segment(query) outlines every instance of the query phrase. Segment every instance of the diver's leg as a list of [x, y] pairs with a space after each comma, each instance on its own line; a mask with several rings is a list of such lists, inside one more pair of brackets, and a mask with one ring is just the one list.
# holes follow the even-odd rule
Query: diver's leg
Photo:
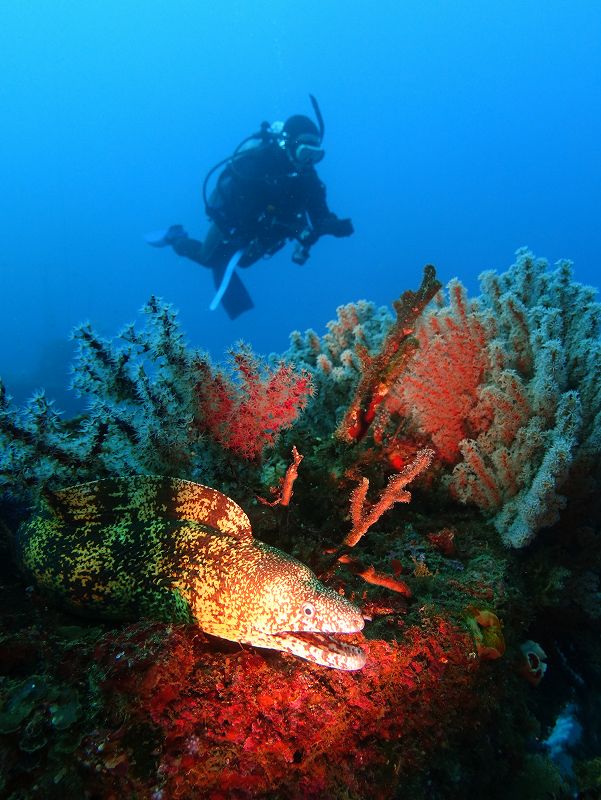
[[173, 250], [179, 255], [211, 269], [225, 267], [238, 248], [235, 244], [225, 239], [221, 230], [215, 225], [211, 225], [203, 243], [185, 236], [174, 239], [171, 243]]
[[186, 237], [182, 237], [174, 240], [171, 244], [174, 251], [181, 256], [189, 259], [199, 264], [204, 266], [206, 265], [204, 251], [204, 246], [202, 242]]
[[[215, 225], [211, 225], [203, 242], [191, 239], [185, 234], [173, 238], [169, 243], [177, 254], [212, 270], [215, 287], [219, 289], [229, 263], [240, 248], [239, 245], [224, 238], [222, 231]], [[241, 314], [253, 308], [254, 304], [246, 288], [237, 274], [232, 273], [221, 300], [221, 304], [230, 319], [235, 319]]]
[[207, 266], [213, 269], [225, 269], [231, 258], [239, 249], [239, 245], [225, 238], [222, 231], [214, 224], [209, 227], [203, 245], [203, 263]]

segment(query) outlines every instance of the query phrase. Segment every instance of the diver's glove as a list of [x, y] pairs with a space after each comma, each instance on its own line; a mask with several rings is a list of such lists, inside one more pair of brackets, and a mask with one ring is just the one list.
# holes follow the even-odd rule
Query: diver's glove
[[304, 245], [300, 240], [296, 246], [293, 252], [291, 259], [293, 262], [299, 265], [304, 265], [310, 256], [310, 251], [309, 247]]
[[354, 227], [350, 218], [346, 218], [342, 219], [337, 219], [335, 229], [333, 232], [334, 237], [341, 238], [351, 236], [354, 232]]
[[350, 218], [339, 219], [336, 215], [333, 215], [325, 221], [321, 227], [321, 233], [333, 235], [334, 237], [339, 238], [348, 237], [354, 233], [354, 227]]

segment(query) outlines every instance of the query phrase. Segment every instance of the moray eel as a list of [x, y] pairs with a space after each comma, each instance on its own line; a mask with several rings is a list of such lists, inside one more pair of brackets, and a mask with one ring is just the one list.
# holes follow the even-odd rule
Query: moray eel
[[142, 617], [197, 624], [204, 632], [232, 641], [283, 651], [318, 664], [344, 670], [359, 670], [365, 663], [365, 651], [331, 635], [357, 633], [365, 624], [359, 608], [320, 582], [308, 567], [283, 552], [254, 539], [247, 514], [231, 499], [214, 489], [181, 479], [138, 476], [97, 481], [46, 494], [36, 514], [20, 527], [17, 537], [20, 559], [38, 586], [71, 610], [105, 619], [134, 620]]

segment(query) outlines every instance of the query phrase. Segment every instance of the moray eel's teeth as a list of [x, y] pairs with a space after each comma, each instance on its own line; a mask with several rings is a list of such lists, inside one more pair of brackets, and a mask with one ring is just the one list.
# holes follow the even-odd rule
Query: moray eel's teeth
[[350, 671], [362, 669], [366, 661], [366, 654], [362, 648], [344, 641], [331, 635], [317, 632], [295, 632], [275, 635], [274, 639], [281, 645], [277, 648], [292, 653], [297, 656], [321, 665], [337, 669]]

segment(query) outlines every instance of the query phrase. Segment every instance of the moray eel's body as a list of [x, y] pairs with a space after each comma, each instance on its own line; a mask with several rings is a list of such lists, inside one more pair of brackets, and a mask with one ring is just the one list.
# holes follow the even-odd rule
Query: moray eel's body
[[103, 618], [134, 619], [142, 617], [194, 623], [207, 633], [229, 640], [287, 652], [322, 665], [347, 670], [360, 669], [366, 661], [364, 651], [329, 635], [361, 631], [364, 621], [358, 608], [318, 581], [309, 568], [283, 552], [254, 539], [248, 517], [234, 501], [214, 489], [178, 479], [139, 476], [98, 481], [71, 487], [46, 496], [41, 510], [19, 529], [20, 558], [38, 585], [73, 610]]

